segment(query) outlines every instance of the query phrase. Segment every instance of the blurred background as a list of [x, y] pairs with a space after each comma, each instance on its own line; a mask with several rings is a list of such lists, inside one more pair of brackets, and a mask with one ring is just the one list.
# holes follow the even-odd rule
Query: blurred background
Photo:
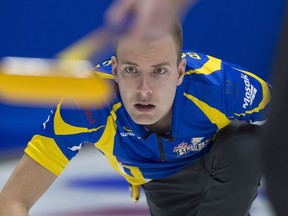
[[[284, 0], [244, 0], [240, 1], [222, 0], [200, 0], [198, 4], [189, 11], [183, 24], [184, 36], [184, 48], [193, 50], [214, 56], [239, 65], [269, 81], [278, 37], [284, 10]], [[93, 0], [56, 0], [43, 1], [33, 0], [22, 1], [18, 0], [0, 0], [0, 59], [6, 56], [51, 58], [60, 51], [78, 39], [102, 24], [104, 11], [111, 4], [110, 0], [97, 1]], [[7, 168], [7, 172], [3, 175], [4, 164], [10, 163], [11, 158], [18, 159], [22, 154], [27, 142], [39, 127], [46, 119], [53, 105], [49, 107], [42, 107], [8, 104], [0, 100], [0, 180], [4, 181], [11, 169]], [[13, 161], [11, 167], [16, 164]]]
[[[273, 1], [269, 0], [244, 0], [240, 1], [222, 0], [201, 0], [188, 14], [183, 24], [184, 34], [184, 48], [193, 50], [214, 56], [239, 65], [257, 74], [264, 79], [268, 80], [283, 12], [284, 0]], [[29, 1], [11, 0], [7, 1], [1, 0], [0, 15], [0, 58], [8, 56], [51, 58], [60, 51], [103, 23], [103, 14], [106, 8], [111, 4], [110, 0], [95, 1], [91, 0], [75, 0], [71, 1], [63, 0], [59, 1], [53, 0], [47, 1], [27, 0]], [[31, 136], [45, 120], [50, 108], [46, 107], [39, 108], [6, 104], [0, 101], [0, 151], [6, 153], [20, 148], [22, 150]]]

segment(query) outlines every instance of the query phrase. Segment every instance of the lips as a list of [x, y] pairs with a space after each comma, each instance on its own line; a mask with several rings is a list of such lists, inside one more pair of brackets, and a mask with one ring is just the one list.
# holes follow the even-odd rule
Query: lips
[[157, 106], [150, 104], [141, 104], [139, 103], [134, 105], [136, 109], [137, 110], [141, 112], [145, 112], [146, 113], [151, 111]]

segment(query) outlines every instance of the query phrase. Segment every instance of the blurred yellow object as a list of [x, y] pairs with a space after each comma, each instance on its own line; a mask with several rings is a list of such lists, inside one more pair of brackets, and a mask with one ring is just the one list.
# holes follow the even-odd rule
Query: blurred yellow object
[[[110, 42], [116, 39], [116, 35], [111, 30], [103, 28], [99, 28], [88, 34], [63, 50], [57, 55], [55, 59], [30, 58], [12, 57], [6, 57], [0, 60], [0, 100], [11, 103], [46, 105], [58, 103], [61, 98], [66, 97], [65, 101], [71, 99], [71, 101], [75, 99], [84, 103], [99, 105], [108, 100], [113, 93], [106, 79], [108, 77], [103, 74], [99, 76], [94, 72], [89, 71], [93, 68], [89, 60], [93, 55], [97, 53]], [[110, 74], [109, 79], [112, 78]], [[102, 56], [106, 54], [102, 53]]]
[[44, 105], [54, 104], [58, 103], [61, 98], [65, 97], [68, 105], [70, 101], [78, 100], [82, 103], [86, 103], [100, 105], [109, 99], [112, 93], [109, 83], [106, 80], [99, 77], [96, 72], [87, 71], [93, 67], [87, 61], [56, 60], [46, 59], [24, 58], [7, 57], [1, 61], [0, 74], [0, 99], [6, 102], [13, 103]]

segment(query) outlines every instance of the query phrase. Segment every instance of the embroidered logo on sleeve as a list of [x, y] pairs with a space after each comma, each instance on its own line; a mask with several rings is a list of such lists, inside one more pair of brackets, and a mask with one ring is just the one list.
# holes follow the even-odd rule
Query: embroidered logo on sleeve
[[248, 76], [242, 73], [241, 72], [241, 77], [244, 81], [245, 87], [245, 96], [243, 100], [244, 102], [242, 106], [245, 110], [248, 106], [251, 106], [255, 98], [257, 91], [257, 89], [251, 84], [249, 79]]

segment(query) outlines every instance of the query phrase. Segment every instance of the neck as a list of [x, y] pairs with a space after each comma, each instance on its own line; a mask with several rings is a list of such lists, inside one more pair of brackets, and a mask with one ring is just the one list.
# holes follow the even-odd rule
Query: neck
[[148, 129], [150, 131], [155, 133], [159, 135], [162, 135], [167, 133], [171, 131], [172, 121], [172, 111], [170, 111], [170, 112], [157, 122], [153, 124], [149, 125], [144, 125], [144, 127]]

